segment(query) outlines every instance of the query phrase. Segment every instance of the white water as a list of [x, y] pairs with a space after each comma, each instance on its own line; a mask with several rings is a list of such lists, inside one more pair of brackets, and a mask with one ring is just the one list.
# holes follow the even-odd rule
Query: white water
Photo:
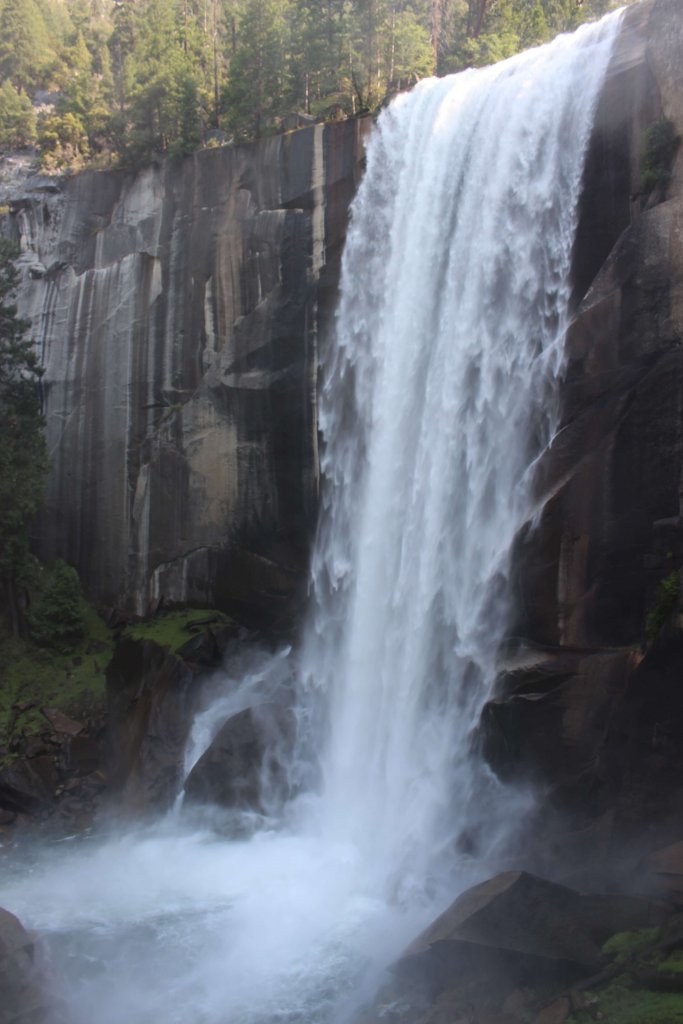
[[188, 768], [225, 718], [295, 669], [299, 677], [301, 741], [296, 771], [308, 762], [321, 783], [246, 840], [232, 841], [180, 818], [144, 832], [56, 846], [27, 856], [0, 885], [0, 903], [48, 935], [73, 1024], [267, 1024], [319, 1024], [349, 1020], [354, 1000], [373, 988], [380, 970], [459, 889], [497, 864], [521, 801], [499, 791], [471, 750], [471, 733], [494, 679], [496, 654], [510, 618], [509, 553], [514, 534], [530, 515], [529, 480], [534, 457], [551, 436], [569, 292], [568, 275], [585, 146], [616, 20], [488, 69], [423, 83], [384, 112], [373, 135], [345, 253], [336, 340], [326, 358], [321, 413], [325, 505], [313, 561], [311, 617], [300, 653], [255, 667], [196, 723]]

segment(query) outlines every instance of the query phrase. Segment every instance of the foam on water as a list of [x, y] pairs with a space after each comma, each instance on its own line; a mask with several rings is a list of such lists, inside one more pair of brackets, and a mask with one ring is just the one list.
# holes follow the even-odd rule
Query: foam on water
[[473, 752], [471, 735], [495, 677], [496, 655], [510, 618], [510, 549], [516, 533], [532, 513], [529, 481], [534, 460], [552, 434], [569, 294], [569, 273], [583, 163], [594, 107], [617, 25], [614, 18], [492, 68], [421, 83], [382, 113], [369, 145], [367, 171], [356, 199], [345, 254], [336, 335], [324, 359], [321, 403], [323, 510], [312, 565], [311, 610], [300, 648], [226, 671], [223, 694], [197, 719], [186, 758], [188, 771], [228, 716], [296, 680], [300, 741], [291, 777], [309, 783], [278, 819], [266, 819], [250, 838], [229, 840], [177, 813], [154, 828], [25, 851], [14, 857], [0, 886], [0, 902], [47, 936], [72, 1024], [267, 1024], [320, 1024], [349, 1021], [355, 1002], [371, 991], [380, 971], [459, 889], [491, 868], [525, 797], [502, 792]]

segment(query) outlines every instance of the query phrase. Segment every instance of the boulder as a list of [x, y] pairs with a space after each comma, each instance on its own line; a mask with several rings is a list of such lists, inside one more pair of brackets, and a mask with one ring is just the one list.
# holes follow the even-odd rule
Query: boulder
[[648, 902], [624, 896], [584, 894], [522, 871], [509, 871], [496, 876], [466, 891], [406, 949], [405, 957], [419, 956], [444, 943], [465, 943], [529, 955], [544, 961], [562, 962], [592, 969], [601, 965], [601, 945], [612, 933], [643, 927], [661, 919], [661, 912]]
[[197, 803], [214, 803], [229, 809], [252, 810], [261, 813], [271, 811], [288, 795], [286, 765], [295, 740], [296, 722], [294, 714], [290, 709], [276, 703], [267, 703], [254, 707], [248, 708], [230, 718], [220, 730], [209, 747], [191, 770], [185, 783], [186, 800]]
[[18, 759], [7, 766], [0, 771], [0, 808], [8, 811], [33, 815], [49, 814], [54, 805], [54, 791], [57, 784], [57, 772], [52, 758], [45, 756], [28, 759]]
[[70, 718], [58, 709], [50, 708], [44, 708], [40, 711], [48, 721], [55, 733], [70, 736], [76, 736], [83, 732], [84, 728], [83, 724]]
[[47, 1024], [48, 1020], [56, 1023], [55, 1008], [47, 990], [45, 975], [41, 967], [35, 940], [23, 927], [18, 919], [7, 910], [0, 908], [0, 1024]]
[[107, 771], [111, 794], [124, 810], [137, 813], [167, 810], [173, 802], [181, 784], [184, 751], [192, 721], [196, 695], [193, 673], [185, 662], [154, 642], [125, 638], [118, 643], [106, 672], [108, 721], [107, 728]]
[[[600, 947], [613, 933], [659, 924], [666, 918], [666, 911], [646, 901], [624, 896], [585, 894], [518, 870], [499, 875], [466, 891], [412, 943], [391, 970], [392, 980], [378, 999], [376, 1014], [366, 1019], [405, 1024], [420, 1024], [443, 1019], [432, 1015], [435, 1007], [448, 1007], [448, 1015], [443, 1020], [458, 1020], [466, 1011], [471, 1021], [512, 1020], [523, 1002], [524, 1019], [529, 1019], [535, 1002], [538, 1011], [559, 999], [552, 1011], [560, 1022], [564, 1006], [559, 998], [564, 987], [598, 970], [604, 962]], [[546, 1019], [554, 1021], [549, 1008]]]

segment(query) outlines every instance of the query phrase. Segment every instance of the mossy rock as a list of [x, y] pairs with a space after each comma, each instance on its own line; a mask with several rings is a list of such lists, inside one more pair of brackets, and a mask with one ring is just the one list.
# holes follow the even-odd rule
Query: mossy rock
[[167, 647], [174, 653], [179, 653], [197, 633], [207, 629], [214, 631], [222, 630], [232, 627], [237, 628], [232, 620], [222, 612], [215, 610], [180, 609], [161, 613], [152, 619], [135, 623], [127, 628], [123, 635], [136, 639], [153, 641], [163, 647]]
[[647, 928], [634, 931], [617, 933], [605, 942], [602, 948], [604, 953], [616, 963], [620, 963], [651, 946], [656, 941], [659, 934], [659, 928]]

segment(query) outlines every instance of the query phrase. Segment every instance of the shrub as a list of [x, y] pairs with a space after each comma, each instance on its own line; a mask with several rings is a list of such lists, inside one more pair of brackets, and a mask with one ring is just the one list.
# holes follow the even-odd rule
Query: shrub
[[53, 566], [41, 596], [30, 610], [28, 618], [32, 638], [37, 645], [66, 652], [73, 648], [84, 636], [85, 628], [85, 607], [81, 592], [80, 581], [76, 570], [59, 560]]

